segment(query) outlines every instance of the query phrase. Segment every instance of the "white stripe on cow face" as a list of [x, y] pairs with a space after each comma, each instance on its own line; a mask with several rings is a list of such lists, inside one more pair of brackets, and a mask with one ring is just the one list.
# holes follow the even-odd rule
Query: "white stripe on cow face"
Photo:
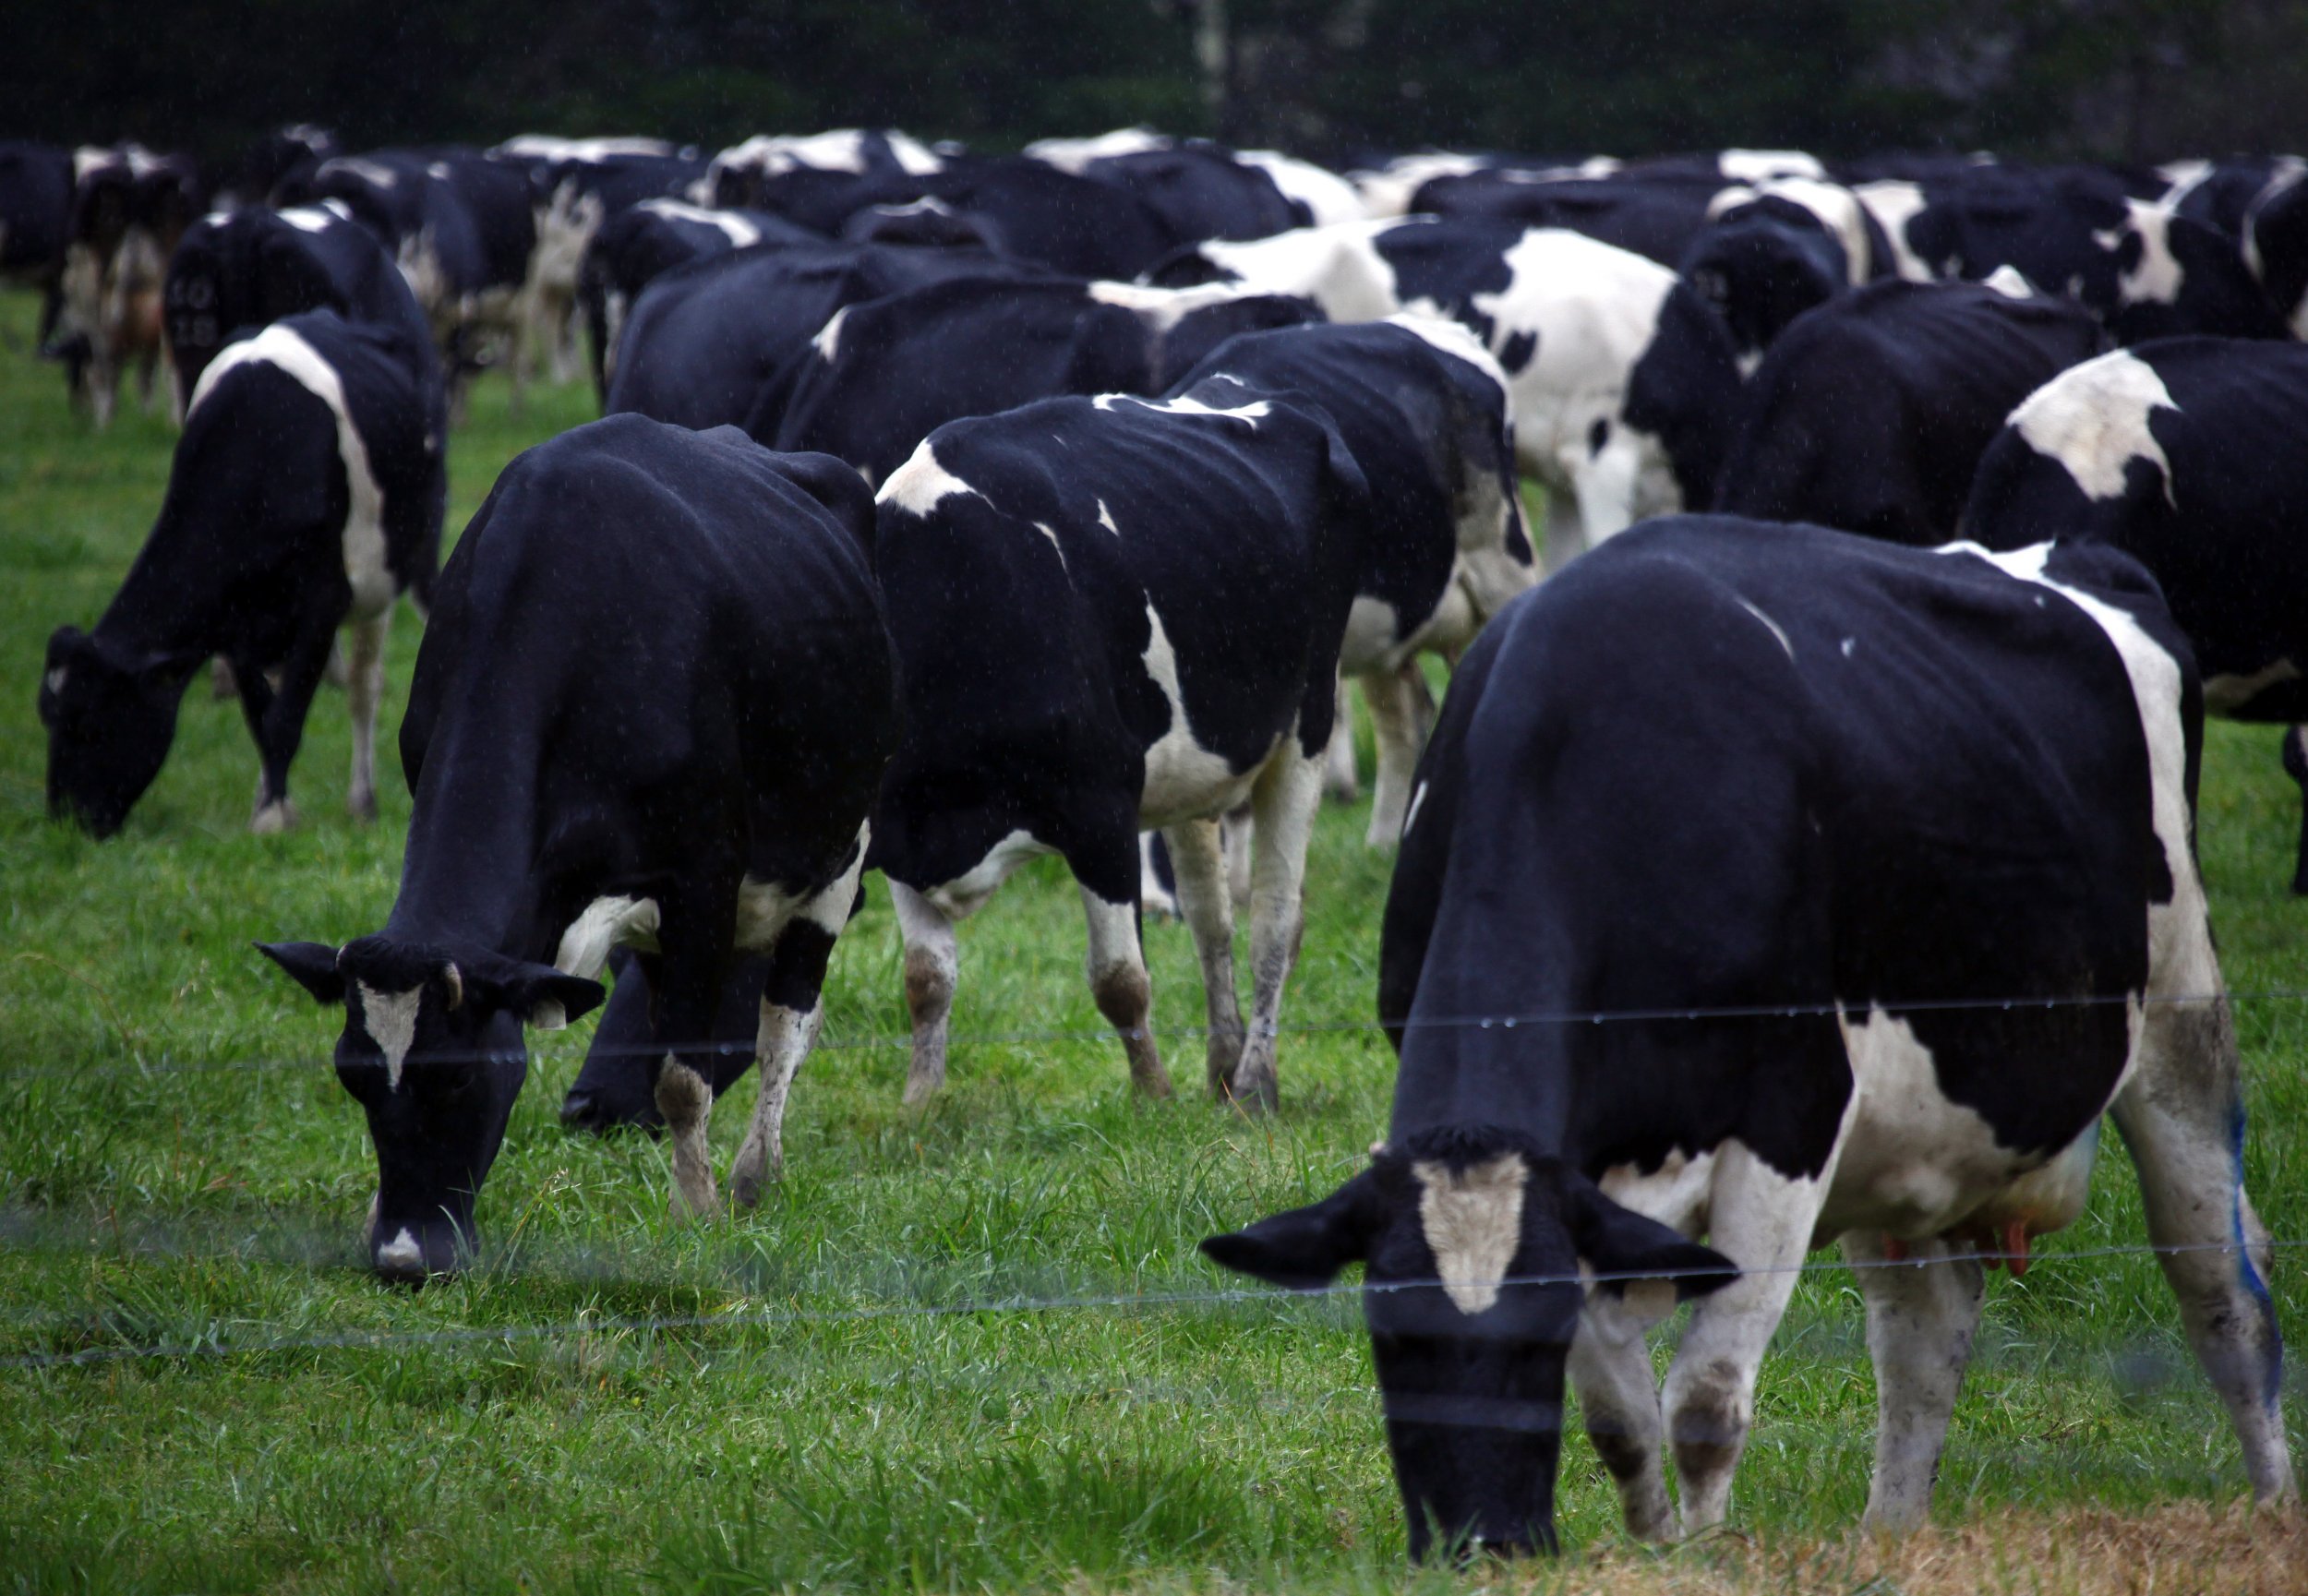
[[407, 1055], [412, 1046], [424, 989], [422, 985], [401, 992], [385, 993], [356, 980], [355, 984], [361, 999], [363, 1026], [385, 1057], [390, 1089], [397, 1090]]
[[2134, 458], [2147, 459], [2162, 471], [2167, 499], [2174, 494], [2170, 462], [2149, 427], [2151, 414], [2158, 408], [2179, 409], [2155, 368], [2127, 351], [2118, 351], [2071, 370], [2030, 397], [2012, 414], [2011, 423], [2036, 451], [2061, 462], [2087, 497], [2097, 501], [2120, 498], [2125, 492], [2125, 466]]
[[1436, 1261], [1436, 1272], [1450, 1301], [1464, 1314], [1479, 1314], [1494, 1305], [1520, 1241], [1528, 1165], [1520, 1154], [1510, 1153], [1456, 1172], [1438, 1160], [1415, 1161], [1412, 1170], [1421, 1185], [1419, 1210], [1422, 1230]]

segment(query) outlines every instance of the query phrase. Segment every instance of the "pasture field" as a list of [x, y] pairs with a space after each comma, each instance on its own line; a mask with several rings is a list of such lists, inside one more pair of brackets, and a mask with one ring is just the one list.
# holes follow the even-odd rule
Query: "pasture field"
[[[305, 827], [282, 838], [246, 834], [257, 761], [236, 709], [193, 687], [169, 765], [119, 838], [101, 846], [45, 819], [36, 685], [50, 629], [93, 622], [151, 523], [174, 434], [131, 404], [102, 437], [66, 412], [60, 375], [30, 356], [30, 302], [7, 295], [0, 322], [0, 1590], [739, 1591], [795, 1588], [1458, 1589], [1460, 1575], [1409, 1576], [1366, 1347], [1352, 1300], [1243, 1292], [1196, 1255], [1197, 1238], [1330, 1190], [1385, 1126], [1392, 1057], [1369, 1019], [1388, 858], [1363, 849], [1361, 810], [1328, 810], [1311, 859], [1309, 924], [1286, 1018], [1322, 1028], [1284, 1039], [1281, 1114], [1248, 1123], [1200, 1096], [1199, 991], [1184, 928], [1152, 925], [1148, 951], [1177, 1102], [1137, 1103], [1083, 984], [1077, 896], [1053, 860], [1028, 870], [965, 929], [951, 1086], [924, 1113], [900, 1108], [905, 1021], [897, 931], [880, 886], [835, 954], [823, 1045], [796, 1086], [786, 1175], [756, 1213], [690, 1229], [667, 1220], [667, 1154], [654, 1141], [569, 1136], [555, 1116], [593, 1022], [534, 1039], [532, 1077], [479, 1209], [487, 1256], [468, 1277], [411, 1294], [371, 1282], [355, 1239], [374, 1173], [361, 1117], [325, 1064], [338, 1025], [248, 948], [252, 938], [345, 939], [383, 922], [410, 806], [389, 751], [373, 831], [347, 821], [344, 696], [324, 689], [294, 779]], [[1874, 1412], [1856, 1289], [1836, 1267], [1808, 1275], [1765, 1369], [1730, 1535], [1661, 1556], [1620, 1545], [1615, 1496], [1576, 1425], [1565, 1446], [1559, 1521], [1573, 1556], [1510, 1577], [1543, 1590], [1890, 1590], [2302, 1589], [2308, 1541], [2299, 1521], [2247, 1523], [2235, 1440], [2191, 1360], [2154, 1261], [2102, 1253], [2146, 1240], [2126, 1158], [2111, 1136], [2088, 1214], [2017, 1281], [1999, 1273], [1943, 1470], [1933, 1532], [1889, 1551], [1847, 1536], [1863, 1503]], [[2297, 815], [2271, 728], [2213, 727], [2204, 787], [2204, 855], [2250, 1074], [2249, 1182], [2277, 1237], [2308, 1242], [2308, 906], [2287, 895]], [[452, 534], [513, 452], [593, 414], [589, 390], [547, 390], [518, 418], [491, 378], [452, 442]], [[2275, 1284], [2288, 1328], [2308, 1338], [2308, 1249], [2279, 1253]], [[386, 730], [397, 725], [420, 628], [404, 608], [391, 640]], [[754, 1097], [749, 1077], [715, 1118], [724, 1169]], [[2287, 1391], [2297, 1449], [2308, 1406], [2296, 1373]], [[38, 1368], [30, 1355], [132, 1354]]]

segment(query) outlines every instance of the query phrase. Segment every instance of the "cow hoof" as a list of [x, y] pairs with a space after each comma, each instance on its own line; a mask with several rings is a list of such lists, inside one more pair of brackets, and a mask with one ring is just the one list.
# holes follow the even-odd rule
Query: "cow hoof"
[[347, 808], [350, 818], [357, 823], [372, 825], [378, 822], [379, 812], [376, 797], [372, 794], [357, 795], [349, 798]]
[[296, 828], [301, 820], [293, 802], [286, 798], [258, 806], [252, 817], [249, 828], [252, 834], [261, 835], [278, 834]]
[[1279, 1084], [1271, 1074], [1250, 1075], [1238, 1072], [1227, 1092], [1228, 1099], [1244, 1114], [1256, 1116], [1272, 1112], [1279, 1109]]

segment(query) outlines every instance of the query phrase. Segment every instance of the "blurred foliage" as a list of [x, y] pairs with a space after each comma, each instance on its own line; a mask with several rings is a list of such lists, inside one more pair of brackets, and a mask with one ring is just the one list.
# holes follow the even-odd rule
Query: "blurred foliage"
[[0, 62], [0, 134], [68, 141], [138, 138], [226, 162], [259, 131], [295, 119], [335, 126], [351, 143], [492, 141], [515, 131], [653, 131], [714, 147], [751, 133], [879, 124], [990, 148], [1139, 121], [1340, 161], [1430, 144], [1535, 152], [1638, 154], [1737, 144], [1801, 146], [1827, 153], [1990, 146], [2014, 155], [2140, 159], [2298, 143], [2293, 113], [2308, 85], [2308, 0], [1617, 0], [1608, 6], [1558, 0], [820, 0], [716, 5], [699, 0], [499, 0], [490, 5], [374, 0], [51, 0], [18, 16]]

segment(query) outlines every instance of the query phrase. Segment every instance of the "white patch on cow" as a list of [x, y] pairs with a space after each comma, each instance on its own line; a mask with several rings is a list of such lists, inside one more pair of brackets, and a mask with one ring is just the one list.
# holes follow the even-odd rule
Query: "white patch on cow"
[[2013, 414], [2010, 422], [2037, 451], [2060, 462], [2088, 498], [2097, 500], [2118, 498], [2125, 492], [2125, 467], [2135, 457], [2153, 462], [2162, 473], [2167, 499], [2176, 503], [2170, 462], [2148, 424], [2155, 409], [2179, 410], [2155, 368], [2131, 352], [2119, 350], [2072, 368], [2037, 390]]
[[1193, 736], [1183, 702], [1176, 657], [1160, 615], [1149, 598], [1145, 607], [1151, 634], [1143, 658], [1148, 676], [1156, 683], [1170, 709], [1168, 728], [1146, 751], [1140, 808], [1142, 827], [1157, 828], [1238, 804], [1246, 794], [1257, 768], [1237, 774], [1223, 757], [1204, 749]]
[[1752, 603], [1744, 599], [1739, 599], [1740, 606], [1767, 628], [1789, 658], [1793, 661], [1795, 654], [1791, 642], [1785, 630], [1772, 618]]
[[1090, 163], [1098, 160], [1167, 150], [1172, 140], [1148, 127], [1139, 126], [1115, 129], [1097, 136], [1072, 138], [1055, 138], [1036, 140], [1026, 145], [1021, 152], [1028, 157], [1075, 175], [1082, 175]]
[[322, 176], [338, 172], [349, 174], [376, 187], [391, 190], [398, 186], [399, 174], [391, 167], [370, 160], [355, 156], [333, 158], [320, 165], [318, 174]]
[[1401, 308], [1393, 270], [1376, 247], [1376, 238], [1396, 227], [1430, 225], [1433, 220], [1391, 218], [1295, 230], [1248, 242], [1208, 241], [1198, 246], [1200, 257], [1261, 293], [1312, 298], [1333, 322], [1357, 322], [1379, 319]]
[[1841, 641], [1840, 650], [1844, 657], [1848, 658], [1853, 657], [1856, 650], [1856, 638], [1846, 637]]
[[1064, 549], [1056, 531], [1046, 522], [1036, 521], [1031, 525], [1048, 540], [1060, 558], [1062, 565], [1065, 565]]
[[1120, 530], [1104, 500], [1100, 498], [1097, 501], [1097, 522], [1109, 532], [1116, 536], [1120, 536]]
[[638, 136], [616, 136], [576, 138], [541, 135], [520, 135], [508, 139], [494, 148], [491, 153], [558, 162], [571, 162], [595, 164], [618, 156], [673, 156], [678, 148], [667, 139]]
[[397, 1089], [413, 1039], [425, 987], [421, 985], [401, 992], [384, 992], [356, 980], [355, 985], [361, 999], [364, 1028], [385, 1057], [390, 1089]]
[[1347, 180], [1326, 169], [1272, 150], [1248, 150], [1235, 151], [1238, 162], [1264, 172], [1287, 198], [1304, 205], [1314, 225], [1320, 226], [1359, 220], [1366, 215], [1361, 196]]
[[760, 242], [762, 233], [760, 225], [739, 212], [694, 205], [676, 198], [661, 198], [640, 202], [635, 208], [670, 220], [714, 227], [722, 232], [734, 248], [745, 248]]
[[2205, 707], [2210, 713], [2225, 715], [2232, 714], [2269, 687], [2299, 679], [2302, 673], [2293, 661], [2285, 657], [2250, 675], [2242, 676], [2222, 674], [2204, 678], [2203, 685]]
[[765, 953], [772, 949], [807, 894], [796, 894], [775, 882], [747, 877], [740, 882], [736, 906], [733, 946], [745, 951]]
[[48, 670], [43, 678], [43, 688], [51, 694], [62, 694], [67, 679], [67, 667], [58, 666]]
[[[1399, 663], [1394, 654], [1400, 637], [1400, 618], [1394, 605], [1368, 594], [1358, 594], [1352, 599], [1348, 621], [1340, 644], [1339, 668], [1343, 675], [1354, 676], [1384, 665], [1389, 667]], [[1340, 703], [1343, 710], [1344, 693], [1340, 693]]]
[[2016, 267], [2006, 264], [1999, 266], [1981, 281], [1981, 285], [2008, 298], [2024, 300], [2038, 296], [2036, 287]]
[[342, 220], [336, 212], [318, 205], [287, 209], [277, 212], [280, 219], [301, 231], [313, 234], [327, 232]]
[[1415, 788], [1402, 824], [1401, 834], [1406, 837], [1414, 824], [1429, 789], [1429, 784], [1422, 780]]
[[1597, 1183], [1605, 1195], [1624, 1207], [1686, 1235], [1702, 1234], [1708, 1227], [1709, 1201], [1717, 1155], [1713, 1149], [1691, 1155], [1678, 1148], [1669, 1150], [1658, 1168], [1645, 1172], [1631, 1163], [1607, 1168]]
[[397, 1274], [412, 1273], [423, 1267], [423, 1255], [421, 1246], [409, 1230], [404, 1227], [398, 1230], [393, 1239], [377, 1251], [374, 1261], [379, 1268]]
[[291, 328], [277, 323], [222, 350], [201, 374], [186, 408], [187, 420], [229, 372], [246, 365], [268, 364], [288, 375], [326, 404], [335, 421], [340, 456], [346, 474], [349, 501], [342, 534], [343, 562], [353, 596], [352, 614], [356, 618], [373, 617], [391, 604], [396, 584], [386, 560], [386, 543], [381, 521], [382, 490], [371, 468], [366, 443], [354, 421], [339, 374], [323, 356]]
[[590, 979], [598, 978], [613, 947], [625, 946], [655, 951], [661, 914], [655, 899], [607, 894], [595, 899], [565, 929], [553, 964], [562, 972]]
[[[835, 171], [861, 174], [868, 170], [868, 132], [855, 128], [832, 130], [807, 136], [755, 136], [721, 151], [712, 161], [707, 178], [732, 168], [759, 172], [765, 176], [779, 176], [797, 170]], [[890, 151], [902, 171], [910, 175], [929, 175], [944, 170], [944, 162], [923, 144], [894, 130], [885, 136]], [[711, 192], [710, 180], [702, 186]]]
[[1918, 184], [1902, 180], [1884, 180], [1857, 185], [1852, 191], [1882, 229], [1893, 248], [1894, 269], [1900, 278], [1911, 281], [1930, 281], [1937, 275], [1908, 242], [1905, 228], [1912, 218], [1926, 208], [1928, 201]]
[[926, 518], [944, 498], [958, 494], [977, 494], [977, 490], [944, 469], [935, 456], [931, 440], [925, 439], [903, 465], [891, 474], [876, 495], [877, 502], [890, 503], [913, 515]]
[[438, 182], [450, 182], [453, 176], [453, 171], [447, 162], [435, 162], [428, 164], [427, 168], [428, 174]]
[[1006, 878], [1025, 862], [1057, 852], [1023, 829], [1015, 829], [994, 844], [980, 862], [961, 876], [919, 894], [950, 920], [964, 920], [982, 906]]
[[[1835, 238], [1845, 253], [1847, 282], [1855, 287], [1869, 279], [1870, 246], [1866, 219], [1868, 211], [1853, 190], [1811, 175], [1776, 177], [1759, 182], [1752, 197], [1773, 197], [1797, 206], [1817, 219], [1824, 230]], [[1727, 190], [1709, 205], [1711, 218], [1730, 208], [1725, 199], [1738, 190]]]
[[1495, 1302], [1517, 1249], [1529, 1169], [1521, 1154], [1510, 1153], [1455, 1172], [1439, 1160], [1415, 1160], [1412, 1170], [1420, 1185], [1419, 1212], [1422, 1231], [1434, 1256], [1438, 1278], [1456, 1309], [1470, 1315], [1488, 1310]]
[[1418, 188], [1433, 177], [1464, 175], [1484, 170], [1488, 163], [1483, 158], [1436, 150], [1398, 158], [1380, 170], [1350, 173], [1348, 180], [1359, 193], [1365, 214], [1374, 219], [1399, 218], [1406, 214]]
[[118, 158], [111, 149], [99, 146], [84, 146], [76, 148], [73, 157], [74, 174], [76, 186], [84, 181], [93, 173], [118, 163]]
[[1139, 317], [1153, 335], [1166, 335], [1188, 314], [1211, 306], [1262, 295], [1266, 291], [1242, 282], [1223, 282], [1172, 288], [1099, 279], [1088, 283], [1087, 291], [1091, 300], [1126, 309]]
[[1719, 152], [1716, 166], [1725, 179], [1758, 185], [1776, 179], [1802, 178], [1823, 179], [1826, 174], [1824, 165], [1815, 157], [1800, 150], [1729, 149]]
[[1164, 414], [1209, 416], [1242, 421], [1255, 429], [1256, 422], [1271, 413], [1271, 404], [1264, 400], [1254, 401], [1236, 408], [1213, 406], [1189, 394], [1160, 400], [1150, 400], [1125, 394], [1100, 394], [1092, 399], [1094, 406], [1100, 410], [1112, 411], [1124, 404]]
[[830, 365], [836, 359], [842, 328], [849, 308], [846, 306], [836, 310], [812, 339], [812, 344], [821, 359]]
[[2170, 248], [2170, 211], [2159, 205], [2133, 198], [2127, 201], [2130, 216], [2124, 227], [2093, 234], [2094, 242], [2113, 254], [2128, 235], [2139, 237], [2142, 248], [2139, 261], [2130, 270], [2120, 274], [2118, 285], [2122, 303], [2130, 305], [2146, 302], [2172, 304], [2180, 293], [2185, 273]]

